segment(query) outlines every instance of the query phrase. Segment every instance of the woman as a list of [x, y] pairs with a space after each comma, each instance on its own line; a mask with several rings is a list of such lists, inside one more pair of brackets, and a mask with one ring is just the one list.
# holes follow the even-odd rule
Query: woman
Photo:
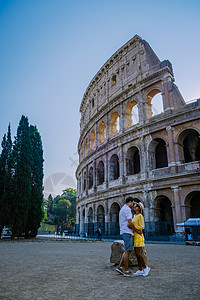
[[[137, 258], [139, 269], [134, 275], [138, 276], [140, 275], [145, 277], [149, 274], [150, 268], [147, 266], [146, 265], [143, 257], [141, 251], [141, 247], [145, 247], [144, 238], [143, 232], [142, 234], [137, 233], [134, 229], [134, 250]], [[143, 204], [140, 201], [139, 203], [135, 202], [134, 203], [134, 208], [135, 214], [133, 218], [133, 224], [137, 230], [143, 230], [145, 226], [144, 225], [144, 219], [142, 213], [142, 212], [144, 208]]]

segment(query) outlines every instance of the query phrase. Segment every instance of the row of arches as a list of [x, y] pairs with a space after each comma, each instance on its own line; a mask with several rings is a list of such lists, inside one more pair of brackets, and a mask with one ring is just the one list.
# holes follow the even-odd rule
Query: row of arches
[[[200, 142], [199, 133], [192, 129], [190, 129], [183, 132], [179, 140], [180, 144], [179, 145], [181, 152], [180, 157], [184, 159], [181, 161], [186, 163], [200, 160]], [[154, 138], [149, 145], [148, 151], [149, 167], [150, 170], [168, 167], [168, 151], [165, 140], [161, 138]], [[103, 159], [98, 162], [95, 175], [94, 170], [94, 166], [89, 166], [88, 175], [85, 169], [83, 176], [83, 190], [86, 190], [88, 180], [88, 188], [91, 189], [95, 185], [99, 186], [105, 182], [105, 163]], [[128, 176], [138, 174], [141, 172], [141, 154], [139, 149], [135, 146], [131, 146], [127, 151], [125, 155], [125, 163], [124, 161], [125, 169], [125, 176]], [[119, 157], [115, 152], [111, 157], [108, 163], [108, 181], [112, 181], [117, 179], [123, 174], [120, 174], [120, 168]], [[96, 183], [93, 181], [96, 175]], [[81, 174], [79, 180], [79, 182], [81, 178]]]
[[[98, 143], [98, 144], [102, 144], [108, 138], [106, 130], [106, 125], [105, 121], [101, 121], [98, 126], [97, 133], [95, 134], [95, 130], [92, 129], [88, 138], [87, 136], [82, 144], [82, 157], [86, 156], [90, 151], [94, 150], [96, 144], [97, 139]], [[148, 109], [147, 110], [147, 118], [149, 118], [164, 111], [163, 108], [163, 101], [161, 91], [157, 89], [152, 90], [147, 96], [147, 101], [146, 99]], [[134, 100], [127, 104], [125, 109], [124, 120], [124, 124], [126, 130], [139, 122], [139, 107], [136, 101]], [[110, 138], [116, 135], [120, 132], [120, 125], [121, 123], [119, 111], [114, 111], [111, 115], [109, 121], [109, 128], [108, 132]], [[96, 139], [96, 134], [99, 136]]]
[[[85, 209], [83, 209], [81, 214], [79, 214], [79, 223], [85, 224], [83, 229], [90, 235], [95, 234], [95, 228], [101, 227], [104, 234], [113, 235], [119, 234], [119, 212], [122, 204], [115, 202], [111, 205], [106, 217], [106, 211], [103, 204], [99, 204], [95, 212], [92, 206], [87, 211], [87, 215]], [[155, 198], [152, 205], [151, 210], [153, 210], [154, 221], [149, 221], [145, 220], [145, 226], [146, 236], [150, 235], [151, 233], [155, 234], [164, 235], [169, 235], [175, 233], [174, 218], [174, 212], [172, 202], [168, 197], [164, 195], [160, 195]], [[184, 203], [186, 219], [191, 218], [200, 218], [200, 191], [191, 191], [187, 196]], [[134, 197], [134, 201], [138, 202], [142, 200]]]

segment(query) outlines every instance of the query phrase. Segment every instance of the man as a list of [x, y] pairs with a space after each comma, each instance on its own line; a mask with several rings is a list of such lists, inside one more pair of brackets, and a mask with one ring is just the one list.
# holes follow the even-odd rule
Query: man
[[[116, 268], [116, 271], [125, 276], [130, 277], [132, 276], [132, 272], [130, 271], [128, 266], [129, 262], [129, 258], [130, 254], [133, 249], [133, 233], [132, 229], [140, 234], [141, 234], [141, 231], [136, 229], [132, 222], [132, 214], [131, 207], [133, 207], [134, 201], [132, 197], [127, 197], [126, 202], [119, 212], [119, 216], [120, 234], [121, 235], [123, 240], [124, 240], [124, 248], [125, 250], [123, 254], [118, 268]], [[123, 272], [123, 265], [125, 266], [125, 270]]]

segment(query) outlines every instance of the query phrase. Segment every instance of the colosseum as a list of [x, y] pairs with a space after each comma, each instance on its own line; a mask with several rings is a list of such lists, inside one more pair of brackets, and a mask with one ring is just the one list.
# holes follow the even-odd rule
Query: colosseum
[[140, 37], [136, 35], [111, 56], [101, 68], [90, 82], [83, 97], [80, 107], [81, 118], [80, 123], [80, 137], [78, 145], [79, 163], [76, 173], [77, 181], [77, 200], [76, 204], [77, 214], [77, 233], [81, 235], [95, 236], [98, 227], [101, 226], [104, 236], [115, 236], [119, 234], [118, 214], [127, 197], [131, 196], [144, 204], [145, 232], [147, 238], [160, 235], [172, 235], [177, 233], [177, 223], [183, 222], [191, 217], [196, 218], [200, 216], [200, 99], [189, 102], [185, 102], [175, 82], [172, 66], [169, 60], [160, 61], [148, 43]]

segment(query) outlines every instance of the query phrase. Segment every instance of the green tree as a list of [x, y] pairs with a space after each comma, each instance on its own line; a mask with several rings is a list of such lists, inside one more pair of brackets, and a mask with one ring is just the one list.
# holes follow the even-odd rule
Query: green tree
[[48, 217], [50, 213], [51, 214], [52, 214], [53, 204], [54, 200], [51, 194], [50, 193], [46, 201], [47, 213]]
[[76, 201], [77, 193], [76, 189], [70, 188], [66, 188], [68, 189], [63, 190], [62, 197], [64, 197], [64, 198], [69, 200], [71, 203], [71, 205], [69, 211], [69, 217], [75, 219], [76, 215]]
[[71, 202], [64, 197], [57, 195], [54, 200], [53, 211], [54, 215], [58, 217], [57, 220], [58, 221], [62, 224], [66, 224], [68, 220], [69, 214], [69, 209], [71, 205]]
[[9, 211], [9, 203], [8, 199], [5, 194], [6, 180], [8, 179], [9, 167], [9, 162], [12, 149], [12, 145], [11, 134], [10, 124], [9, 123], [7, 135], [5, 134], [3, 138], [2, 144], [2, 152], [0, 156], [0, 235], [1, 237], [2, 230], [5, 225], [7, 225], [8, 221]]
[[17, 129], [17, 135], [16, 135], [11, 156], [12, 160], [12, 173], [13, 171], [12, 180], [12, 194], [10, 198], [12, 210], [12, 213], [10, 217], [10, 223], [12, 230], [12, 238], [15, 236], [19, 236], [26, 231], [26, 226], [28, 222], [30, 203], [32, 197], [31, 193], [32, 183], [32, 151], [30, 140], [30, 132], [29, 127], [28, 118], [22, 115], [19, 125]]
[[43, 153], [41, 137], [36, 127], [31, 125], [30, 126], [30, 132], [31, 158], [31, 195], [27, 223], [25, 227], [25, 232], [27, 237], [35, 237], [43, 217], [43, 208], [42, 210], [43, 202]]

